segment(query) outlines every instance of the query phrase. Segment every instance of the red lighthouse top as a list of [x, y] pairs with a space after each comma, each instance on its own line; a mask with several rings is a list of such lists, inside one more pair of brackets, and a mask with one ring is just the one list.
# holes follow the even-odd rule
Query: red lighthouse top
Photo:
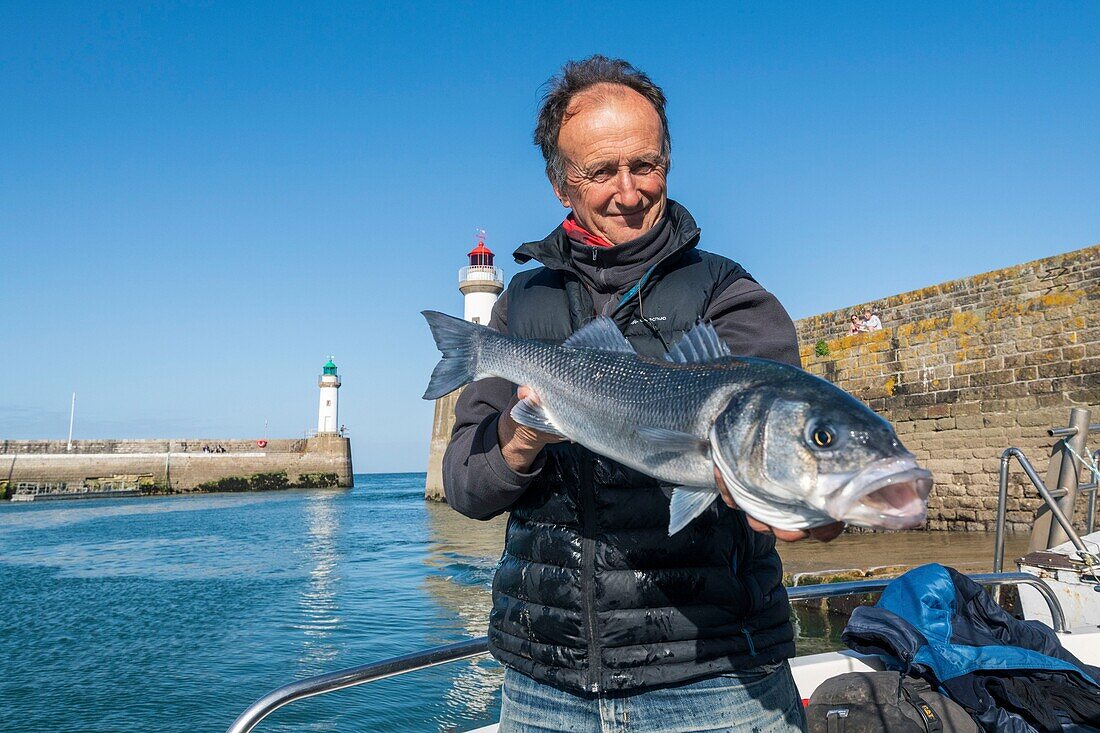
[[492, 267], [494, 263], [494, 254], [484, 245], [484, 233], [479, 231], [477, 246], [468, 253], [469, 261], [470, 266]]

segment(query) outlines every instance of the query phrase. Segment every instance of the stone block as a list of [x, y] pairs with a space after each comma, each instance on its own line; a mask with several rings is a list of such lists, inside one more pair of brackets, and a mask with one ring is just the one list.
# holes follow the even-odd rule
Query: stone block
[[1062, 357], [1060, 348], [1048, 348], [1048, 349], [1032, 351], [1025, 354], [1025, 364], [1031, 366], [1038, 366], [1060, 361]]
[[1046, 411], [1037, 410], [1033, 411], [1028, 411], [1017, 413], [1017, 424], [1022, 427], [1049, 427], [1052, 421], [1050, 416]]
[[979, 430], [985, 426], [985, 421], [982, 415], [973, 414], [975, 415], [964, 415], [956, 416], [955, 420], [957, 429], [968, 430]]
[[984, 388], [981, 393], [985, 396], [998, 399], [1008, 399], [1024, 397], [1030, 394], [1028, 383], [1013, 383], [1009, 384], [999, 384]]
[[1017, 381], [1024, 381], [1033, 380], [1038, 378], [1038, 372], [1036, 366], [1028, 366], [1015, 369], [1013, 373], [1014, 379]]
[[1067, 362], [1050, 362], [1036, 366], [1038, 377], [1043, 378], [1061, 377], [1070, 375], [1074, 373], [1074, 366]]
[[1014, 375], [1013, 370], [1003, 369], [993, 371], [985, 371], [971, 375], [970, 384], [977, 386], [987, 386], [1005, 384], [1013, 381]]
[[955, 459], [929, 459], [927, 462], [927, 467], [935, 475], [964, 472], [968, 465], [967, 461]]

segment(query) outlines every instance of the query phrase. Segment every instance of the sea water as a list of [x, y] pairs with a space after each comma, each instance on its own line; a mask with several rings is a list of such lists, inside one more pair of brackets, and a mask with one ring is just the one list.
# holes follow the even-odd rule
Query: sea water
[[[246, 707], [272, 689], [294, 680], [486, 634], [491, 580], [503, 543], [504, 519], [475, 523], [442, 504], [425, 503], [422, 474], [357, 475], [353, 489], [204, 495], [0, 505], [0, 732], [223, 732]], [[258, 731], [436, 731], [453, 726], [462, 732], [497, 719], [501, 670], [490, 658], [462, 661], [294, 703], [264, 720]], [[988, 534], [907, 532], [894, 534], [847, 534], [828, 545], [806, 542], [780, 545], [787, 572], [874, 565], [950, 562], [969, 572], [988, 570], [993, 540]], [[800, 610], [796, 624], [802, 654], [836, 647], [844, 619]], [[1022, 547], [1023, 538], [1011, 539], [1009, 559]]]
[[[0, 731], [146, 731], [190, 733], [225, 730], [248, 705], [272, 689], [293, 680], [484, 634], [490, 581], [497, 557], [464, 555], [444, 538], [432, 539], [431, 518], [423, 500], [424, 474], [356, 476], [354, 489], [92, 500], [0, 506]], [[500, 668], [490, 659], [451, 664], [295, 703], [271, 715], [259, 731], [435, 731], [452, 724], [462, 731], [497, 718]]]

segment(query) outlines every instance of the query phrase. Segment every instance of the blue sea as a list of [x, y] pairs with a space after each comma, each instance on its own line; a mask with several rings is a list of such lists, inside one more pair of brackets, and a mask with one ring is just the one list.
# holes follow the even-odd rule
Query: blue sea
[[[421, 474], [359, 475], [352, 489], [114, 499], [0, 505], [0, 732], [100, 732], [219, 733], [254, 701], [275, 688], [295, 680], [485, 634], [490, 604], [490, 582], [503, 545], [504, 519], [475, 523], [444, 505], [423, 501], [425, 475]], [[501, 668], [487, 657], [446, 665], [294, 703], [269, 716], [258, 731], [467, 731], [497, 719]], [[847, 534], [828, 545], [805, 542], [780, 547], [786, 569], [792, 573], [865, 565], [949, 561], [968, 572], [988, 570], [993, 537], [976, 533]], [[801, 608], [795, 618], [800, 653], [836, 648], [845, 617]], [[1009, 553], [1026, 548], [1026, 537], [1010, 538]]]
[[[273, 688], [297, 679], [484, 634], [489, 605], [489, 583], [501, 548], [503, 525], [474, 523], [443, 506], [423, 502], [424, 474], [358, 475], [351, 490], [309, 490], [259, 494], [228, 494], [16, 504], [0, 501], [0, 731], [177, 732], [224, 731], [247, 706]], [[448, 725], [464, 731], [496, 719], [501, 668], [488, 658], [455, 663], [295, 703], [272, 714], [258, 731], [437, 731]]]

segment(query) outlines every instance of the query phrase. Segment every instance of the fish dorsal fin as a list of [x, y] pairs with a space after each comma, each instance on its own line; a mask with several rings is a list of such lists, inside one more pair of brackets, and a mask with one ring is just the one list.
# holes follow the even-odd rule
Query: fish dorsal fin
[[566, 348], [581, 349], [591, 349], [634, 354], [634, 350], [615, 324], [613, 320], [605, 316], [599, 316], [574, 333], [561, 345]]
[[665, 357], [669, 362], [684, 364], [703, 363], [731, 356], [731, 352], [725, 343], [721, 341], [712, 325], [708, 322], [700, 322], [682, 336], [681, 340], [669, 350]]

